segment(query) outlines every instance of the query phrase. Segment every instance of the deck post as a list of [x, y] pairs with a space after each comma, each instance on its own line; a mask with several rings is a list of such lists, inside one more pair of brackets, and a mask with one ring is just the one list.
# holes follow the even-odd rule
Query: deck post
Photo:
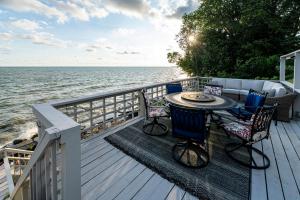
[[138, 116], [145, 116], [146, 114], [146, 109], [145, 105], [146, 107], [144, 100], [143, 95], [141, 91], [138, 91], [139, 101], [139, 107]]
[[300, 52], [296, 52], [295, 54], [294, 63], [294, 90], [296, 89], [300, 89]]
[[286, 58], [282, 57], [280, 59], [280, 81], [285, 81], [285, 77], [286, 65]]
[[68, 199], [77, 200], [81, 199], [81, 160], [80, 129], [80, 125], [71, 128], [66, 130], [61, 133], [61, 137], [60, 144], [61, 142], [62, 165], [62, 169], [61, 173], [62, 179], [62, 199]]

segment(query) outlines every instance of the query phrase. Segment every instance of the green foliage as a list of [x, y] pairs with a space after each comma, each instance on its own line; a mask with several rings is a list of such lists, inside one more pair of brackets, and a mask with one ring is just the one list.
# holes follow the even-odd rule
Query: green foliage
[[[300, 0], [203, 0], [197, 10], [183, 17], [183, 24], [178, 35], [178, 42], [180, 46], [185, 53], [181, 57], [177, 52], [169, 53], [168, 58], [170, 62], [176, 63], [184, 70], [190, 74], [208, 76], [251, 78], [263, 78], [274, 79], [278, 78], [279, 56], [286, 53], [296, 50], [300, 47], [300, 39], [299, 35], [300, 25]], [[192, 36], [195, 40], [189, 40]]]

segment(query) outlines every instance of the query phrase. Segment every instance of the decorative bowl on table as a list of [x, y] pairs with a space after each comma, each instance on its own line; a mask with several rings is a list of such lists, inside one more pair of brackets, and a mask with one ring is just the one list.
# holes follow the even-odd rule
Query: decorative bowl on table
[[216, 100], [214, 96], [206, 94], [205, 94], [202, 92], [186, 92], [181, 95], [181, 97], [182, 99], [190, 101], [199, 102], [212, 102]]

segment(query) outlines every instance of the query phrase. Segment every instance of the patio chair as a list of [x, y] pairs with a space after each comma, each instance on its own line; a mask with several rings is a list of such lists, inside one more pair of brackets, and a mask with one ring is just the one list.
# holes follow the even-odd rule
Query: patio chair
[[172, 153], [175, 160], [180, 163], [184, 165], [189, 167], [198, 168], [203, 167], [207, 165], [209, 161], [208, 146], [207, 139], [209, 132], [209, 128], [206, 124], [206, 115], [205, 110], [193, 110], [180, 107], [172, 105], [170, 105], [171, 116], [172, 122], [172, 133], [174, 137], [180, 138], [186, 140], [183, 142], [179, 142], [173, 146]]
[[164, 117], [169, 117], [169, 115], [166, 111], [165, 108], [167, 107], [163, 106], [155, 106], [151, 105], [151, 103], [145, 90], [142, 90], [142, 95], [145, 107], [146, 114], [146, 118], [145, 122], [146, 121], [152, 120], [149, 122], [144, 124], [143, 127], [143, 132], [149, 135], [157, 136], [161, 135], [165, 135], [168, 131], [168, 127], [162, 123], [159, 122], [159, 118]]
[[[241, 139], [241, 142], [237, 142], [231, 143], [225, 145], [225, 151], [230, 158], [243, 165], [251, 168], [258, 169], [267, 169], [270, 165], [270, 161], [268, 157], [261, 151], [253, 146], [253, 144], [269, 137], [270, 132], [269, 131], [270, 125], [275, 111], [277, 106], [277, 103], [272, 106], [266, 106], [262, 107], [256, 111], [251, 120], [247, 121], [232, 121], [228, 123], [225, 123], [221, 125], [225, 131], [229, 135], [233, 135]], [[234, 156], [234, 152], [242, 147], [246, 148], [250, 158], [248, 161], [244, 160], [240, 157]], [[252, 155], [254, 151], [259, 157], [259, 159], [264, 160], [262, 164], [257, 162]]]
[[179, 83], [168, 83], [170, 84], [166, 84], [166, 93], [169, 94], [180, 92], [184, 91], [183, 90], [182, 85]]
[[267, 93], [265, 92], [261, 92], [250, 89], [245, 102], [244, 105], [245, 106], [232, 108], [228, 110], [227, 111], [235, 117], [239, 119], [246, 120], [250, 120], [252, 116], [256, 111], [256, 110], [264, 105], [267, 95]]
[[220, 96], [222, 95], [223, 87], [222, 85], [208, 84], [207, 83], [204, 87], [204, 94], [214, 95], [216, 96]]
[[[223, 88], [223, 86], [222, 85], [210, 84], [206, 84], [204, 87], [203, 93], [208, 95], [221, 96], [222, 96]], [[209, 116], [210, 114], [211, 120], [211, 121], [217, 124], [220, 124], [221, 122], [221, 115], [223, 114], [222, 111], [217, 111], [217, 112], [210, 110], [208, 112]]]

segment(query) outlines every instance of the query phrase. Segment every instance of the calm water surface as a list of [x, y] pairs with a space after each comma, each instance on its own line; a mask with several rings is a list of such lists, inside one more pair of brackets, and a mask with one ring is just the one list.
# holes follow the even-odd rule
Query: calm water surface
[[0, 68], [0, 146], [10, 141], [15, 138], [25, 138], [29, 137], [36, 132], [36, 128], [31, 107], [33, 104], [47, 102], [48, 100], [68, 98], [94, 94], [95, 93], [111, 91], [124, 88], [126, 89], [158, 82], [162, 82], [173, 79], [185, 77], [181, 70], [175, 67], [85, 67], [5, 67]]

